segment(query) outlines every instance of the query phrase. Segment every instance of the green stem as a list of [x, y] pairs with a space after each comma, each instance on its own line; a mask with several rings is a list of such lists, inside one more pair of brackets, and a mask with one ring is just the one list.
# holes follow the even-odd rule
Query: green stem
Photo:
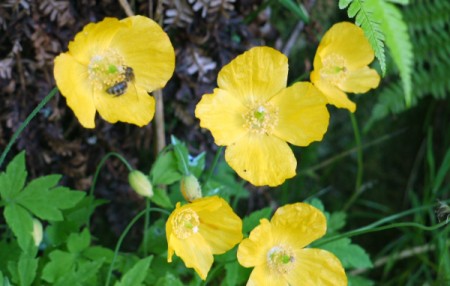
[[119, 238], [115, 248], [114, 255], [109, 268], [106, 281], [105, 286], [108, 286], [110, 282], [112, 273], [116, 259], [117, 257], [122, 243], [128, 233], [137, 221], [149, 211], [157, 211], [164, 214], [170, 215], [170, 213], [166, 210], [159, 208], [149, 208], [147, 211], [147, 207], [145, 210], [143, 210], [136, 215], [130, 222], [126, 227]]
[[206, 184], [210, 179], [217, 165], [221, 155], [224, 148], [224, 146], [219, 146], [219, 147], [216, 153], [211, 167], [203, 184], [206, 185]]
[[338, 234], [334, 236], [322, 239], [318, 243], [314, 244], [315, 247], [343, 238], [382, 230], [398, 227], [417, 227], [426, 230], [433, 230], [438, 228], [444, 225], [449, 222], [443, 222], [434, 226], [426, 226], [416, 223], [411, 222], [397, 223], [385, 226], [377, 227], [386, 223], [400, 218], [405, 216], [419, 212], [424, 210], [428, 210], [434, 206], [432, 205], [423, 205], [425, 206], [418, 207], [401, 212], [381, 219], [375, 222], [360, 228], [342, 234]]
[[349, 112], [350, 118], [351, 120], [354, 133], [355, 141], [357, 149], [357, 172], [354, 191], [352, 195], [343, 208], [343, 211], [347, 211], [359, 196], [361, 193], [361, 187], [363, 175], [363, 151], [359, 129], [358, 124], [356, 118], [353, 113]]
[[151, 203], [149, 199], [147, 197], [146, 199], [146, 211], [144, 219], [144, 223], [143, 242], [143, 252], [144, 256], [147, 256], [148, 252], [147, 246], [148, 236], [148, 230], [147, 232], [150, 222], [150, 207]]
[[[89, 193], [89, 196], [92, 197], [94, 192], [96, 183], [100, 172], [106, 161], [108, 159], [113, 156], [117, 158], [122, 161], [129, 171], [131, 172], [133, 169], [123, 156], [115, 152], [110, 152], [105, 155], [97, 166]], [[92, 204], [93, 200], [90, 200], [89, 203], [88, 210], [91, 211]], [[89, 230], [90, 226], [90, 222], [89, 217], [87, 223], [87, 227]]]
[[50, 91], [50, 92], [38, 105], [28, 116], [25, 120], [19, 127], [13, 135], [11, 139], [0, 157], [0, 167], [1, 167], [5, 159], [11, 148], [19, 136], [28, 125], [30, 122], [36, 115], [55, 95], [58, 91], [57, 86]]
[[444, 221], [440, 223], [433, 226], [428, 226], [413, 222], [406, 222], [396, 223], [392, 224], [368, 229], [365, 227], [351, 231], [345, 233], [337, 236], [325, 239], [314, 246], [319, 246], [344, 238], [352, 237], [358, 235], [390, 229], [394, 228], [411, 227], [418, 228], [427, 231], [432, 231], [437, 229], [449, 223]]

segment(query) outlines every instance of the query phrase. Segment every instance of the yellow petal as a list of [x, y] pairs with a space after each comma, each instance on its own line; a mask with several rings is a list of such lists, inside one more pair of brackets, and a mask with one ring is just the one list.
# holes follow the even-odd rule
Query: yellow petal
[[148, 95], [146, 91], [141, 88], [137, 88], [133, 84], [129, 84], [127, 90], [123, 95], [117, 96], [110, 95], [103, 91], [96, 91], [94, 97], [95, 101], [95, 105], [100, 115], [107, 121], [111, 123], [115, 123], [118, 121], [130, 123], [140, 126], [147, 125], [153, 118], [155, 110], [155, 102], [154, 98]]
[[246, 129], [244, 129], [244, 119], [242, 115], [247, 111], [243, 104], [228, 92], [222, 89], [215, 88], [213, 94], [205, 94], [197, 105], [195, 112], [195, 116], [200, 119], [200, 126], [209, 129], [211, 132], [217, 145], [229, 145], [236, 141], [246, 133]]
[[343, 81], [339, 82], [338, 87], [342, 90], [346, 92], [359, 93], [365, 93], [370, 89], [378, 87], [380, 81], [380, 77], [376, 71], [376, 70], [370, 68], [366, 66], [357, 70], [346, 72], [347, 75]]
[[102, 21], [97, 23], [91, 23], [85, 26], [81, 32], [76, 35], [74, 41], [69, 43], [69, 53], [79, 62], [87, 66], [94, 55], [99, 54], [109, 48], [111, 40], [118, 31], [126, 27], [127, 26], [121, 23], [115, 18], [106, 18]]
[[[289, 286], [288, 281], [284, 279], [282, 275], [274, 272], [266, 265], [268, 264], [264, 264], [254, 268], [251, 274], [247, 283], [247, 286]], [[289, 284], [292, 285], [308, 285], [310, 284], [301, 283], [299, 284]]]
[[279, 108], [278, 119], [278, 123], [273, 132], [274, 135], [292, 144], [300, 146], [306, 146], [315, 141], [320, 141], [327, 130], [329, 121], [329, 114], [326, 106], [327, 100], [310, 82], [301, 82], [295, 84], [290, 87], [285, 89], [274, 97], [269, 101]]
[[[354, 24], [349, 22], [342, 22], [334, 25], [326, 32], [321, 41], [317, 50], [316, 55], [321, 57], [322, 59], [331, 54], [337, 54], [343, 57], [346, 61], [346, 67], [349, 69], [356, 69], [367, 65], [373, 61], [374, 57], [374, 52], [362, 29]], [[315, 70], [318, 67], [314, 66]]]
[[69, 54], [63, 53], [55, 58], [54, 67], [54, 74], [57, 86], [63, 96], [66, 97], [68, 106], [71, 108], [81, 124], [86, 128], [95, 128], [95, 115], [96, 111], [93, 96], [93, 87], [89, 84], [87, 67], [79, 63]]
[[321, 237], [326, 233], [326, 219], [323, 213], [315, 207], [305, 203], [296, 203], [294, 204], [288, 204], [277, 209], [271, 220], [274, 231], [277, 235], [282, 236], [282, 238], [277, 238], [285, 241], [287, 245], [296, 249], [300, 249], [308, 245], [312, 242]]
[[189, 206], [198, 214], [200, 220], [199, 232], [203, 237], [210, 248], [213, 254], [222, 254], [229, 250], [242, 240], [242, 221], [234, 212], [225, 200], [216, 196], [194, 200]]
[[356, 104], [350, 100], [348, 98], [347, 94], [342, 91], [338, 88], [325, 81], [321, 80], [317, 72], [311, 72], [311, 80], [315, 87], [321, 91], [323, 95], [327, 98], [328, 103], [334, 105], [339, 108], [343, 108], [347, 109], [352, 112], [355, 112], [356, 108]]
[[256, 186], [264, 186], [262, 185], [276, 186], [281, 184], [287, 179], [296, 175], [296, 159], [292, 151], [286, 142], [276, 137], [264, 134], [249, 133], [248, 135], [244, 136], [234, 143], [226, 148], [225, 154], [225, 158], [229, 165], [236, 171], [238, 175]]
[[123, 57], [126, 64], [134, 69], [135, 83], [138, 88], [143, 88], [149, 92], [164, 87], [173, 74], [175, 63], [175, 55], [173, 47], [168, 36], [157, 23], [147, 17], [139, 16], [132, 16], [124, 19], [120, 22], [128, 26], [128, 29], [119, 29], [111, 41], [110, 46], [117, 50]]
[[252, 103], [264, 103], [281, 90], [286, 87], [288, 70], [288, 60], [286, 56], [274, 49], [267, 47], [255, 47], [238, 56], [227, 65], [223, 67], [218, 76], [218, 84], [219, 88], [226, 90], [247, 106], [255, 104]]
[[270, 249], [274, 244], [272, 234], [272, 227], [267, 219], [261, 219], [260, 224], [253, 229], [250, 233], [249, 238], [243, 240], [239, 245], [237, 253], [237, 257], [240, 264], [245, 267], [253, 267], [265, 264], [267, 263], [267, 254]]
[[344, 270], [339, 260], [334, 255], [327, 251], [319, 249], [301, 249], [295, 253], [295, 267], [285, 275], [290, 285], [317, 285], [342, 286], [347, 285], [347, 278]]
[[[200, 277], [201, 279], [205, 280], [213, 262], [213, 256], [209, 247], [206, 242], [200, 234], [198, 232], [186, 239], [178, 239], [175, 235], [171, 235], [169, 239], [168, 244], [172, 247], [176, 254], [178, 256], [182, 259], [186, 267], [194, 269]], [[171, 262], [171, 259], [167, 261]]]

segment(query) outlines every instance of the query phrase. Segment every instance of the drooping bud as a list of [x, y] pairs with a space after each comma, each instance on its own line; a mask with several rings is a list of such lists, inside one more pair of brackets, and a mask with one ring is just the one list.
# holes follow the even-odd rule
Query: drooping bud
[[129, 183], [133, 190], [137, 192], [139, 195], [150, 198], [153, 196], [153, 188], [151, 183], [148, 177], [140, 171], [136, 170], [134, 170], [130, 172], [128, 177]]
[[200, 185], [197, 179], [193, 174], [185, 176], [181, 179], [180, 186], [182, 194], [187, 201], [191, 202], [196, 199], [201, 198], [202, 198], [202, 193]]
[[42, 241], [43, 237], [43, 227], [41, 223], [38, 219], [33, 218], [33, 230], [32, 234], [35, 245], [35, 246], [39, 246]]

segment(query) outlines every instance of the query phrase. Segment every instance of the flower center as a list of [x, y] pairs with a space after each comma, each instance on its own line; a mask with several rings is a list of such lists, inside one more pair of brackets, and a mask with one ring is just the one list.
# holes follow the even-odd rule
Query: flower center
[[332, 53], [323, 58], [322, 62], [323, 66], [320, 71], [320, 75], [322, 79], [326, 80], [332, 84], [336, 85], [343, 81], [347, 77], [347, 73], [346, 62], [344, 58], [338, 54]]
[[173, 219], [173, 229], [176, 236], [180, 239], [184, 239], [189, 237], [199, 231], [199, 223], [200, 225], [199, 217], [196, 212], [191, 209], [186, 209], [179, 212]]
[[269, 268], [279, 273], [284, 274], [288, 273], [292, 266], [295, 259], [291, 250], [280, 246], [279, 246], [275, 246], [270, 249], [267, 255], [267, 260]]
[[97, 54], [92, 57], [88, 66], [88, 71], [89, 79], [96, 90], [105, 90], [110, 87], [116, 84], [125, 80], [126, 76], [127, 67], [125, 64], [123, 59], [117, 51], [113, 50], [108, 50], [103, 53]]
[[278, 110], [273, 106], [267, 103], [265, 104], [257, 104], [253, 107], [249, 109], [247, 113], [243, 115], [245, 123], [244, 122], [244, 127], [250, 131], [256, 133], [265, 134], [269, 134], [276, 125], [278, 121]]

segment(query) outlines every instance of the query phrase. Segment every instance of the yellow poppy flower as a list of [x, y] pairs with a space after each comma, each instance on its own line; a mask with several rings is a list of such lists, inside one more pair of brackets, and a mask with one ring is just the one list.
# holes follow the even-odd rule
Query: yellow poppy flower
[[280, 207], [276, 212], [270, 222], [266, 219], [261, 219], [260, 224], [252, 230], [248, 238], [243, 240], [238, 247], [237, 257], [240, 264], [245, 267], [254, 267], [250, 275], [247, 285], [271, 286], [304, 285], [347, 285], [347, 278], [344, 270], [339, 260], [331, 253], [322, 249], [304, 248], [310, 243], [324, 235], [326, 231], [326, 219], [322, 212], [308, 204], [302, 203], [296, 203]]
[[348, 99], [346, 92], [357, 93], [364, 93], [379, 85], [380, 78], [376, 70], [367, 67], [374, 60], [374, 53], [362, 29], [354, 24], [347, 22], [342, 22], [334, 25], [326, 32], [321, 41], [316, 53], [314, 60], [314, 69], [310, 74], [311, 81], [327, 98], [329, 103], [340, 108], [345, 108], [352, 112], [356, 110], [356, 104]]
[[148, 92], [164, 87], [174, 72], [175, 58], [174, 50], [167, 35], [155, 21], [142, 16], [135, 16], [119, 20], [115, 18], [106, 18], [101, 22], [88, 24], [83, 29], [68, 46], [68, 52], [61, 54], [55, 58], [54, 73], [56, 83], [62, 95], [66, 97], [68, 106], [72, 109], [81, 124], [87, 128], [94, 128], [96, 111], [108, 122], [113, 123], [120, 121], [142, 126], [148, 124], [154, 116], [155, 108], [155, 101], [153, 97], [149, 96]]
[[225, 200], [216, 196], [197, 199], [185, 205], [181, 206], [177, 203], [176, 208], [169, 217], [166, 226], [166, 235], [168, 243], [168, 262], [172, 262], [172, 257], [174, 253], [180, 257], [184, 262], [186, 267], [193, 268], [204, 281], [213, 263], [213, 254], [222, 254], [229, 250], [242, 240], [242, 222]]
[[326, 99], [312, 84], [305, 82], [296, 83], [286, 88], [288, 71], [288, 58], [275, 49], [267, 47], [255, 47], [237, 57], [227, 65], [223, 67], [218, 76], [218, 86], [213, 93], [204, 95], [196, 107], [195, 114], [200, 120], [200, 126], [209, 129], [218, 145], [227, 146], [225, 153], [225, 159], [238, 175], [257, 186], [265, 185], [274, 186], [280, 185], [288, 178], [295, 176], [297, 161], [287, 142], [298, 146], [306, 146], [315, 141], [320, 141], [327, 129], [329, 121], [329, 114], [326, 107]]

